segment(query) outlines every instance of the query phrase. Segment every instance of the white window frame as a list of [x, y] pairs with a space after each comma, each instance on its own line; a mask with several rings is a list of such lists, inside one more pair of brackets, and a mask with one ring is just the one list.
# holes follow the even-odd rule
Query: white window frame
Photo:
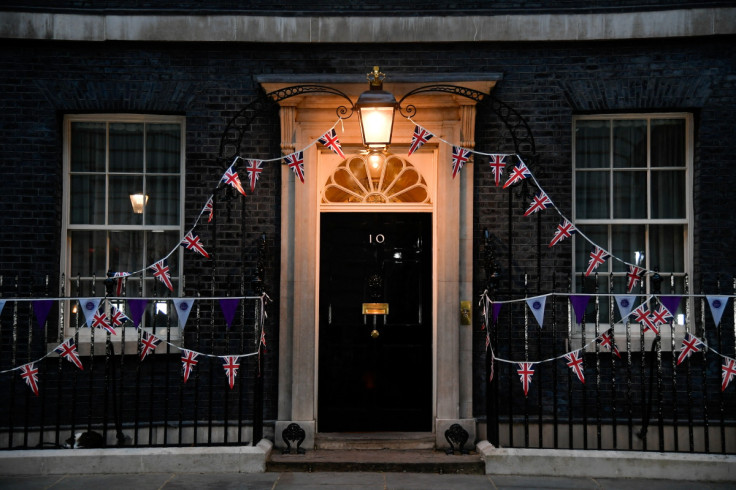
[[[690, 280], [693, 276], [693, 236], [694, 216], [693, 193], [694, 132], [692, 113], [647, 113], [595, 114], [574, 116], [572, 122], [572, 210], [573, 222], [585, 233], [586, 226], [595, 225], [659, 225], [676, 224], [685, 226], [683, 260], [683, 273], [674, 273], [675, 277], [687, 275]], [[647, 180], [651, 180], [651, 120], [681, 118], [685, 120], [685, 217], [674, 219], [623, 219], [609, 218], [594, 218], [578, 219], [576, 192], [577, 178], [576, 153], [576, 125], [578, 121], [591, 120], [606, 120], [610, 121], [639, 119], [647, 121]], [[639, 351], [641, 347], [640, 325], [631, 323], [628, 337], [625, 325], [619, 321], [614, 324], [614, 339], [620, 352], [626, 351], [629, 343], [632, 351]], [[599, 323], [597, 329], [595, 323], [585, 322], [585, 343], [589, 342], [612, 326], [609, 321]], [[570, 337], [573, 347], [582, 347], [582, 334], [580, 326], [576, 324], [571, 308]], [[587, 267], [587, 261], [582, 264], [576, 263], [576, 240], [572, 240], [572, 277], [578, 277]], [[674, 337], [675, 350], [679, 349], [685, 330], [681, 318], [676, 318], [674, 323], [676, 327]], [[661, 350], [672, 350], [670, 329], [664, 324], [660, 332], [662, 336]], [[668, 295], [670, 288], [670, 271], [662, 271], [662, 281], [661, 294]], [[604, 278], [608, 278], [609, 274], [625, 277], [626, 273], [613, 273], [610, 259], [601, 267]], [[613, 173], [611, 169], [608, 187], [611, 211], [615, 197], [613, 191]], [[612, 234], [610, 230], [606, 233], [609, 241], [598, 245], [616, 255], [611, 243]], [[648, 331], [644, 336], [644, 348], [648, 350], [656, 335]], [[694, 309], [692, 304], [685, 305], [683, 301], [683, 306], [691, 317], [683, 321], [690, 321], [692, 331]], [[645, 278], [644, 291], [651, 295], [651, 274]], [[609, 308], [609, 298], [601, 295], [600, 302], [601, 310]], [[600, 293], [609, 293], [607, 280], [602, 280]], [[647, 192], [647, 214], [651, 209], [652, 192]], [[650, 254], [646, 254], [644, 268], [651, 270]], [[651, 245], [648, 233], [645, 238], [648, 250]], [[610, 144], [610, 152], [613, 159], [614, 144]], [[573, 281], [574, 288], [579, 288], [577, 281]], [[619, 257], [627, 261], [632, 260], [627, 257]], [[618, 312], [614, 301], [614, 313]], [[638, 293], [638, 287], [631, 294]], [[612, 133], [610, 142], [614, 143]], [[591, 251], [593, 245], [587, 244]], [[596, 349], [592, 346], [588, 351]]]
[[[60, 271], [65, 277], [64, 287], [68, 296], [76, 276], [72, 276], [70, 230], [81, 230], [104, 231], [110, 230], [154, 232], [161, 231], [176, 231], [181, 238], [184, 231], [186, 160], [185, 148], [186, 120], [185, 116], [112, 113], [104, 114], [70, 114], [64, 116], [63, 131], [63, 185], [62, 208], [62, 233], [60, 261]], [[70, 224], [71, 162], [71, 125], [75, 122], [103, 122], [109, 125], [113, 123], [179, 124], [181, 129], [180, 148], [179, 225], [118, 225]], [[63, 309], [64, 338], [78, 333], [81, 354], [88, 354], [92, 336], [92, 329], [72, 327], [70, 313], [76, 304], [76, 300], [70, 300]], [[138, 332], [134, 326], [126, 326], [123, 335], [118, 327], [118, 335], [111, 336], [111, 340], [118, 343], [125, 337], [125, 353], [136, 352]], [[168, 261], [176, 261], [179, 274], [177, 284], [172, 294], [174, 298], [181, 296], [183, 284], [181, 277], [183, 273], [183, 253], [179, 249]], [[107, 337], [104, 331], [100, 330], [94, 333], [95, 352], [104, 352], [104, 343]], [[173, 320], [169, 339], [178, 342], [182, 336], [177, 321]], [[106, 270], [110, 269], [109, 242], [106, 246]], [[158, 328], [155, 333], [167, 339], [166, 328]], [[156, 304], [153, 308], [169, 308], [168, 300]], [[109, 151], [106, 151], [106, 166], [105, 175], [109, 175]], [[97, 297], [104, 296], [104, 289], [96, 292]], [[152, 275], [144, 273], [144, 277], [148, 278]], [[106, 141], [106, 150], [110, 142]], [[109, 205], [106, 197], [105, 206]], [[177, 244], [171, 243], [172, 248]]]

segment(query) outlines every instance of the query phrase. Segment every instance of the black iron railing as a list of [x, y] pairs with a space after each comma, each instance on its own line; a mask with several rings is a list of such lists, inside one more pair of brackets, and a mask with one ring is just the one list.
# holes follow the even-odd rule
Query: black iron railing
[[[688, 291], [688, 278], [678, 282], [675, 277], [652, 278], [651, 294], [637, 290], [630, 315], [622, 315], [610, 276], [595, 276], [593, 292], [582, 294], [573, 291], [574, 278], [552, 279], [552, 293], [542, 295], [546, 301], [542, 327], [537, 321], [527, 300], [540, 295], [525, 289], [514, 294], [493, 289], [498, 283], [491, 259], [487, 272], [489, 289], [483, 304], [488, 327], [485, 392], [489, 439], [494, 445], [506, 447], [639, 450], [721, 453], [736, 454], [736, 375], [728, 385], [730, 364], [736, 357], [736, 285], [729, 283], [726, 290], [721, 283], [716, 294], [694, 294]], [[636, 308], [643, 304], [652, 316], [669, 306], [662, 322], [637, 321]], [[579, 322], [571, 298], [587, 296], [587, 305]], [[521, 362], [531, 362], [533, 373], [525, 395]], [[725, 305], [720, 322], [716, 323], [711, 302], [720, 300]], [[681, 355], [686, 348], [684, 341], [696, 348], [686, 357]], [[582, 359], [582, 380], [573, 368]], [[494, 320], [494, 302], [497, 316]]]
[[[4, 306], [0, 314], [0, 394], [0, 449], [56, 448], [77, 442], [87, 446], [178, 446], [256, 444], [264, 435], [263, 359], [266, 336], [265, 310], [269, 298], [263, 292], [262, 270], [252, 285], [253, 294], [228, 297], [189, 297], [191, 312], [182, 329], [173, 298], [156, 297], [142, 298], [85, 295], [86, 299], [100, 300], [96, 309], [109, 320], [115, 306], [132, 317], [125, 305], [130, 300], [148, 300], [138, 328], [133, 317], [110, 330], [88, 327], [79, 297], [3, 297]], [[237, 302], [231, 324], [227, 325], [221, 303], [223, 299]], [[225, 365], [227, 356], [233, 356], [239, 365], [231, 384]], [[158, 343], [153, 352], [146, 352], [145, 339], [152, 334]], [[193, 365], [186, 380], [184, 374], [186, 364]], [[51, 306], [46, 319], [41, 318], [45, 306]], [[80, 365], [73, 362], [77, 353]], [[74, 435], [84, 434], [79, 442]]]

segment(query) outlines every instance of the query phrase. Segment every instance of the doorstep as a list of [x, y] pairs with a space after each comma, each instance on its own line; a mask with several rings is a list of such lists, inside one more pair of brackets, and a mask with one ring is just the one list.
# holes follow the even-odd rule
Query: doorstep
[[349, 450], [353, 449], [368, 450], [388, 449], [395, 450], [427, 450], [435, 448], [435, 435], [431, 432], [368, 432], [364, 433], [318, 433], [315, 437], [315, 448], [329, 450]]
[[308, 450], [303, 454], [282, 454], [278, 451], [272, 452], [266, 465], [266, 471], [271, 472], [398, 472], [448, 474], [485, 474], [485, 465], [479, 454], [472, 450], [469, 454], [449, 454], [433, 449], [322, 449]]

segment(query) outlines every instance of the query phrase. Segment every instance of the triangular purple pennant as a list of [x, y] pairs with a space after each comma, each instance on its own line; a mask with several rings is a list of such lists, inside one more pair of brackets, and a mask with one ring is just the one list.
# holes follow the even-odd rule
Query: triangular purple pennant
[[496, 323], [502, 306], [502, 303], [492, 303], [492, 308], [493, 322]]
[[0, 299], [0, 314], [1, 314], [6, 303], [6, 300], [4, 300]]
[[540, 296], [527, 299], [527, 303], [532, 312], [540, 327], [543, 328], [543, 320], [546, 301], [546, 296]]
[[51, 300], [37, 300], [33, 302], [33, 307], [34, 311], [38, 324], [39, 328], [43, 329], [49, 312], [55, 301]]
[[131, 315], [130, 316], [131, 321], [133, 322], [136, 328], [138, 328], [140, 324], [143, 314], [148, 304], [148, 300], [142, 299], [128, 299], [127, 302]]
[[581, 324], [583, 321], [586, 308], [590, 299], [590, 295], [576, 295], [569, 297], [571, 303], [575, 314], [577, 324]]
[[680, 304], [681, 300], [681, 296], [659, 296], [659, 299], [663, 306], [669, 311], [670, 315], [675, 316]]
[[729, 297], [727, 296], [716, 296], [710, 295], [706, 297], [710, 307], [716, 327], [718, 327], [727, 304]]
[[220, 304], [226, 323], [227, 327], [230, 328], [234, 318], [235, 313], [239, 304], [240, 300], [236, 298], [232, 299], [228, 298], [229, 299], [219, 299]]

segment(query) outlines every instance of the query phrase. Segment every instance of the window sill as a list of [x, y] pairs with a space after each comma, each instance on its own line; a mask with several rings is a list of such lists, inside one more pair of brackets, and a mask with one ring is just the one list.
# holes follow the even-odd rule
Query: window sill
[[[134, 327], [116, 328], [117, 335], [109, 335], [116, 355], [136, 355], [139, 351], [139, 330]], [[156, 328], [152, 333], [162, 340], [152, 354], [167, 354], [178, 353], [177, 347], [182, 345], [183, 337], [179, 328]], [[80, 356], [90, 356], [92, 352], [92, 330], [88, 328], [79, 328], [78, 336], [75, 340], [77, 344], [77, 350]], [[107, 332], [97, 329], [94, 333], [94, 356], [104, 356], [106, 351]], [[60, 344], [52, 343], [47, 344], [48, 351], [53, 353], [48, 357], [59, 357], [53, 350]], [[76, 332], [67, 332], [65, 339], [76, 336]], [[172, 345], [166, 344], [167, 340]]]
[[[651, 351], [653, 341], [657, 337], [650, 330], [642, 335], [640, 324], [631, 324], [626, 326], [619, 323], [614, 325], [614, 342], [620, 352], [627, 352], [630, 348], [631, 352]], [[672, 326], [665, 324], [660, 327], [661, 342], [660, 347], [662, 352], [680, 351], [685, 333], [685, 324], [673, 324]], [[596, 337], [595, 324], [585, 324], [585, 344], [588, 345], [586, 352], [590, 353], [596, 351], [596, 343], [590, 344]], [[570, 336], [570, 346], [571, 350], [582, 348], [583, 344], [582, 329], [576, 325], [572, 330]], [[598, 336], [609, 330], [611, 325], [601, 323], [598, 327]], [[600, 346], [599, 351], [605, 353], [610, 352], [607, 348]], [[629, 331], [628, 338], [629, 344], [627, 344], [627, 327]]]

